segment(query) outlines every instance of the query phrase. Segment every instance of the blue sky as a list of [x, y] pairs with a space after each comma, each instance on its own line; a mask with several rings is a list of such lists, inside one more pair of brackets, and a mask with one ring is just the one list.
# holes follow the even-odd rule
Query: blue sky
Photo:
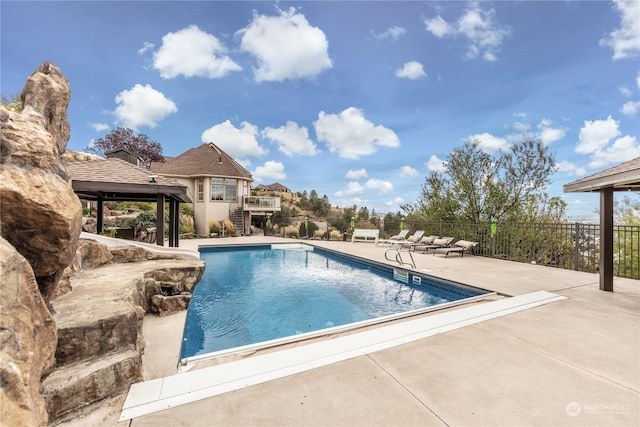
[[70, 81], [72, 94], [68, 112], [72, 135], [67, 147], [78, 152], [117, 126], [131, 127], [161, 144], [167, 157], [212, 140], [240, 162], [254, 175], [255, 184], [279, 182], [296, 191], [314, 189], [338, 206], [365, 206], [380, 213], [399, 210], [400, 204], [414, 202], [429, 171], [440, 167], [449, 153], [467, 139], [478, 139], [485, 151], [505, 150], [524, 134], [542, 140], [556, 156], [559, 167], [548, 193], [566, 198], [572, 219], [592, 219], [599, 200], [597, 194], [562, 194], [562, 185], [640, 155], [640, 2], [571, 1], [423, 2], [312, 2], [181, 2], [159, 1], [123, 2], [1, 1], [1, 91], [6, 97], [20, 92], [28, 76], [46, 59], [56, 64]]

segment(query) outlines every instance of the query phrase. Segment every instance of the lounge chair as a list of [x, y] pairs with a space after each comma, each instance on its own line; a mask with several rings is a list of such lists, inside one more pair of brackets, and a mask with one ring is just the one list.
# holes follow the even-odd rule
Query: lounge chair
[[402, 229], [398, 235], [391, 236], [389, 239], [379, 239], [376, 243], [376, 244], [381, 245], [394, 245], [401, 241], [405, 240], [410, 231], [409, 229], [404, 229], [403, 231]]
[[412, 245], [418, 242], [422, 238], [424, 234], [424, 230], [417, 230], [414, 234], [403, 241], [399, 241], [398, 243], [393, 246], [395, 247], [404, 248], [406, 247], [411, 248]]
[[[435, 250], [437, 249], [448, 248], [453, 240], [455, 239], [452, 237], [442, 237], [434, 240], [432, 244], [428, 245], [420, 245], [420, 249], [423, 249], [423, 253], [427, 253], [427, 251], [431, 249]], [[415, 248], [418, 249], [418, 247]]]
[[436, 239], [440, 237], [436, 235], [431, 235], [429, 236], [423, 237], [418, 241], [412, 244], [410, 248], [410, 250], [422, 249], [425, 246], [432, 245]]
[[460, 253], [461, 257], [464, 256], [464, 252], [471, 252], [475, 257], [475, 247], [479, 242], [472, 242], [463, 240], [459, 240], [452, 246], [444, 248], [438, 248], [434, 250], [434, 257], [436, 253], [444, 253], [446, 258], [450, 252]]

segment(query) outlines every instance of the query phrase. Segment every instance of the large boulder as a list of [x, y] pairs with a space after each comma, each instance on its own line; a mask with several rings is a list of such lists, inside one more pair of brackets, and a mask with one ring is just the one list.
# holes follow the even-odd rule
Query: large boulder
[[0, 219], [1, 312], [0, 323], [0, 409], [3, 425], [45, 426], [48, 420], [45, 403], [40, 393], [41, 379], [53, 365], [57, 339], [56, 324], [47, 307], [64, 271], [74, 258], [80, 233], [82, 211], [80, 202], [72, 188], [65, 165], [61, 158], [69, 138], [69, 128], [66, 111], [70, 96], [68, 81], [54, 64], [45, 62], [29, 77], [22, 94], [22, 112], [12, 112], [0, 106]]
[[27, 260], [8, 242], [0, 236], [0, 294], [2, 298], [0, 314], [0, 377], [2, 381], [0, 392], [0, 412], [3, 424], [11, 426], [45, 426], [48, 420], [45, 402], [40, 393], [40, 378], [53, 366], [57, 339], [56, 326], [52, 316], [39, 292], [33, 271]]
[[71, 186], [66, 168], [60, 157], [69, 139], [69, 128], [66, 111], [70, 95], [68, 82], [55, 65], [45, 62], [29, 78], [22, 93], [23, 111], [19, 113], [8, 111], [0, 106], [0, 197], [2, 204], [0, 215], [0, 234], [12, 244], [31, 264], [42, 295], [48, 302], [64, 270], [73, 261], [81, 229], [82, 213], [81, 205]]

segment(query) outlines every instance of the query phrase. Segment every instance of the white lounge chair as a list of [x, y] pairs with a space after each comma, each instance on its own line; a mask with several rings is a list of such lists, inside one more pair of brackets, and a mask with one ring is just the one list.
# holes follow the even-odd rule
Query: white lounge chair
[[405, 240], [410, 231], [409, 229], [404, 229], [403, 231], [402, 229], [398, 235], [391, 236], [389, 239], [379, 239], [377, 242], [378, 245], [394, 245], [400, 242]]
[[398, 242], [396, 245], [393, 246], [404, 248], [406, 247], [410, 249], [412, 245], [416, 243], [422, 238], [424, 234], [424, 230], [417, 230], [413, 235], [409, 237], [406, 240]]
[[453, 246], [442, 248], [438, 248], [434, 250], [434, 257], [436, 253], [444, 253], [446, 258], [450, 252], [460, 253], [461, 257], [464, 256], [464, 252], [471, 252], [475, 257], [475, 247], [479, 242], [473, 242], [462, 240], [458, 240]]
[[434, 240], [432, 244], [417, 245], [414, 247], [414, 251], [418, 249], [422, 249], [423, 253], [427, 253], [428, 250], [432, 249], [434, 250], [444, 248], [448, 248], [454, 239], [453, 237], [442, 237]]

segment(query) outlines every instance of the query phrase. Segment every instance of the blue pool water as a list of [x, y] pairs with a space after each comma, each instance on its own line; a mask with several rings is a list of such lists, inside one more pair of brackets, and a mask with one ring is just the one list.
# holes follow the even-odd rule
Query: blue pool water
[[482, 294], [484, 291], [447, 282], [428, 276], [410, 274], [402, 269], [402, 277], [394, 280], [394, 268], [364, 261], [354, 257], [346, 257], [327, 250], [301, 245], [279, 250], [278, 245], [254, 246], [200, 248], [201, 258], [206, 261], [206, 269], [194, 292], [187, 314], [180, 358], [185, 358], [352, 323], [425, 308]]

